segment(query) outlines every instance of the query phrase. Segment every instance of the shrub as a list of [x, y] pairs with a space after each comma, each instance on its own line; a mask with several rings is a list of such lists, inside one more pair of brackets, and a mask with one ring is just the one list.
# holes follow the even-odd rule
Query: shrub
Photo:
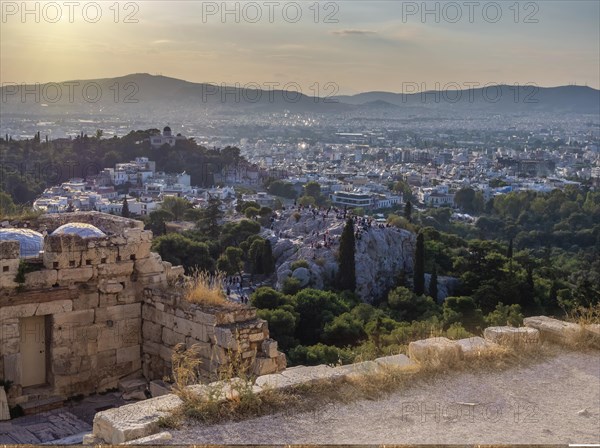
[[291, 264], [290, 269], [293, 271], [299, 268], [303, 267], [308, 269], [309, 267], [309, 265], [307, 261], [303, 259], [300, 259], [295, 261]]

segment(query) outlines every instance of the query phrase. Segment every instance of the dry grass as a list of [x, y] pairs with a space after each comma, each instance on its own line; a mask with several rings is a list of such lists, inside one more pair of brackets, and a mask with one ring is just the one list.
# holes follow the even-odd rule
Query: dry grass
[[596, 326], [600, 325], [600, 303], [589, 307], [584, 307], [580, 306], [568, 314], [568, 320], [579, 325], [580, 331], [562, 343], [571, 349], [580, 350], [600, 349], [600, 334], [592, 332], [590, 329], [591, 326]]
[[[240, 371], [235, 366], [223, 372], [222, 377], [225, 381], [215, 385], [207, 395], [185, 395], [183, 405], [170, 416], [161, 421], [162, 427], [177, 428], [184, 422], [198, 421], [209, 424], [225, 421], [246, 419], [276, 413], [286, 413], [292, 415], [299, 412], [314, 412], [336, 403], [346, 404], [361, 400], [377, 400], [396, 392], [428, 383], [437, 379], [446, 378], [450, 375], [459, 375], [465, 372], [476, 373], [496, 372], [517, 366], [521, 367], [537, 363], [557, 354], [561, 347], [549, 345], [532, 344], [526, 347], [521, 346], [517, 349], [501, 347], [496, 350], [483, 353], [479, 357], [450, 363], [435, 363], [424, 365], [416, 365], [411, 368], [399, 368], [387, 366], [373, 373], [315, 381], [284, 389], [265, 388], [258, 394], [252, 388], [253, 378], [246, 376], [232, 383], [236, 371]], [[223, 400], [224, 391], [227, 387], [228, 400]]]
[[223, 273], [217, 272], [214, 276], [207, 272], [197, 270], [192, 273], [187, 280], [184, 287], [186, 301], [187, 300], [192, 303], [214, 306], [222, 305], [228, 303], [222, 288], [223, 281], [225, 277]]

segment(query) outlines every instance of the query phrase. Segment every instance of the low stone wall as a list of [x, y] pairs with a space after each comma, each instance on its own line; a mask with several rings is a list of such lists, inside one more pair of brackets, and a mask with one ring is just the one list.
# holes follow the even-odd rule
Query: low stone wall
[[[503, 348], [522, 349], [528, 344], [537, 345], [541, 342], [540, 335], [548, 331], [544, 328], [540, 329], [529, 327], [491, 327], [484, 331], [484, 338], [474, 337], [454, 341], [446, 338], [432, 338], [411, 342], [408, 349], [410, 357], [401, 354], [344, 366], [333, 367], [324, 365], [309, 367], [301, 366], [289, 368], [281, 372], [258, 376], [250, 386], [254, 392], [260, 394], [263, 389], [283, 389], [325, 380], [335, 380], [379, 373], [394, 369], [407, 372], [418, 370], [418, 365], [443, 363], [449, 365], [459, 361], [468, 362], [479, 357], [501, 352]], [[182, 402], [175, 394], [168, 394], [153, 399], [98, 413], [94, 420], [93, 433], [84, 438], [84, 443], [104, 443], [121, 444], [145, 438], [160, 431], [158, 424], [160, 417], [167, 415]], [[228, 382], [221, 382], [204, 385], [189, 386], [189, 390], [201, 396], [218, 386], [223, 392], [222, 400], [235, 399], [240, 379], [235, 378]], [[533, 318], [525, 323], [539, 325], [540, 320], [547, 322], [547, 318]], [[553, 332], [557, 327], [564, 328], [566, 332], [573, 331], [570, 325], [557, 325], [553, 322]], [[596, 326], [579, 331], [595, 332]], [[164, 434], [161, 438], [169, 437]]]
[[[232, 362], [240, 362], [247, 363], [252, 373], [259, 375], [283, 370], [286, 365], [285, 355], [277, 351], [277, 342], [269, 338], [267, 322], [256, 317], [256, 309], [247, 306], [231, 303], [224, 307], [206, 307], [191, 303], [184, 299], [180, 292], [166, 291], [162, 288], [146, 288], [142, 308], [143, 330], [144, 374], [147, 379], [160, 379], [171, 374], [171, 363], [174, 346], [184, 343], [187, 349], [195, 346], [201, 361], [200, 368], [207, 378], [214, 378]], [[236, 356], [237, 361], [231, 361]]]

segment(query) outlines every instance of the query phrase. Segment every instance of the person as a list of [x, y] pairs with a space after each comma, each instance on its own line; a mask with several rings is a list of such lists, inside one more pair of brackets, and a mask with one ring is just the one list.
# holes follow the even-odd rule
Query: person
[[227, 286], [226, 292], [228, 298], [230, 295], [231, 291], [229, 286]]

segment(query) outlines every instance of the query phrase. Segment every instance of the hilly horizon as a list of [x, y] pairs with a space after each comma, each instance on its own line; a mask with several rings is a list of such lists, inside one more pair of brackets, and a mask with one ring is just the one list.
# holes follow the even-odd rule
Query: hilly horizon
[[[133, 111], [146, 103], [157, 103], [158, 107], [178, 106], [187, 109], [223, 108], [228, 109], [232, 107], [246, 111], [267, 113], [285, 111], [295, 112], [338, 113], [352, 111], [373, 110], [392, 111], [415, 107], [465, 109], [471, 107], [480, 110], [509, 113], [527, 111], [587, 113], [600, 114], [600, 91], [590, 87], [573, 85], [552, 87], [497, 85], [471, 89], [433, 90], [411, 93], [399, 93], [383, 91], [373, 91], [327, 97], [318, 97], [294, 91], [255, 89], [231, 86], [218, 86], [208, 83], [198, 83], [161, 75], [153, 75], [146, 73], [135, 73], [119, 77], [61, 81], [38, 84], [4, 85], [0, 90], [5, 105], [16, 108], [4, 112], [23, 112], [38, 108], [80, 111], [94, 112], [95, 106], [111, 109], [118, 105]], [[37, 90], [37, 96], [32, 93], [25, 93]]]

